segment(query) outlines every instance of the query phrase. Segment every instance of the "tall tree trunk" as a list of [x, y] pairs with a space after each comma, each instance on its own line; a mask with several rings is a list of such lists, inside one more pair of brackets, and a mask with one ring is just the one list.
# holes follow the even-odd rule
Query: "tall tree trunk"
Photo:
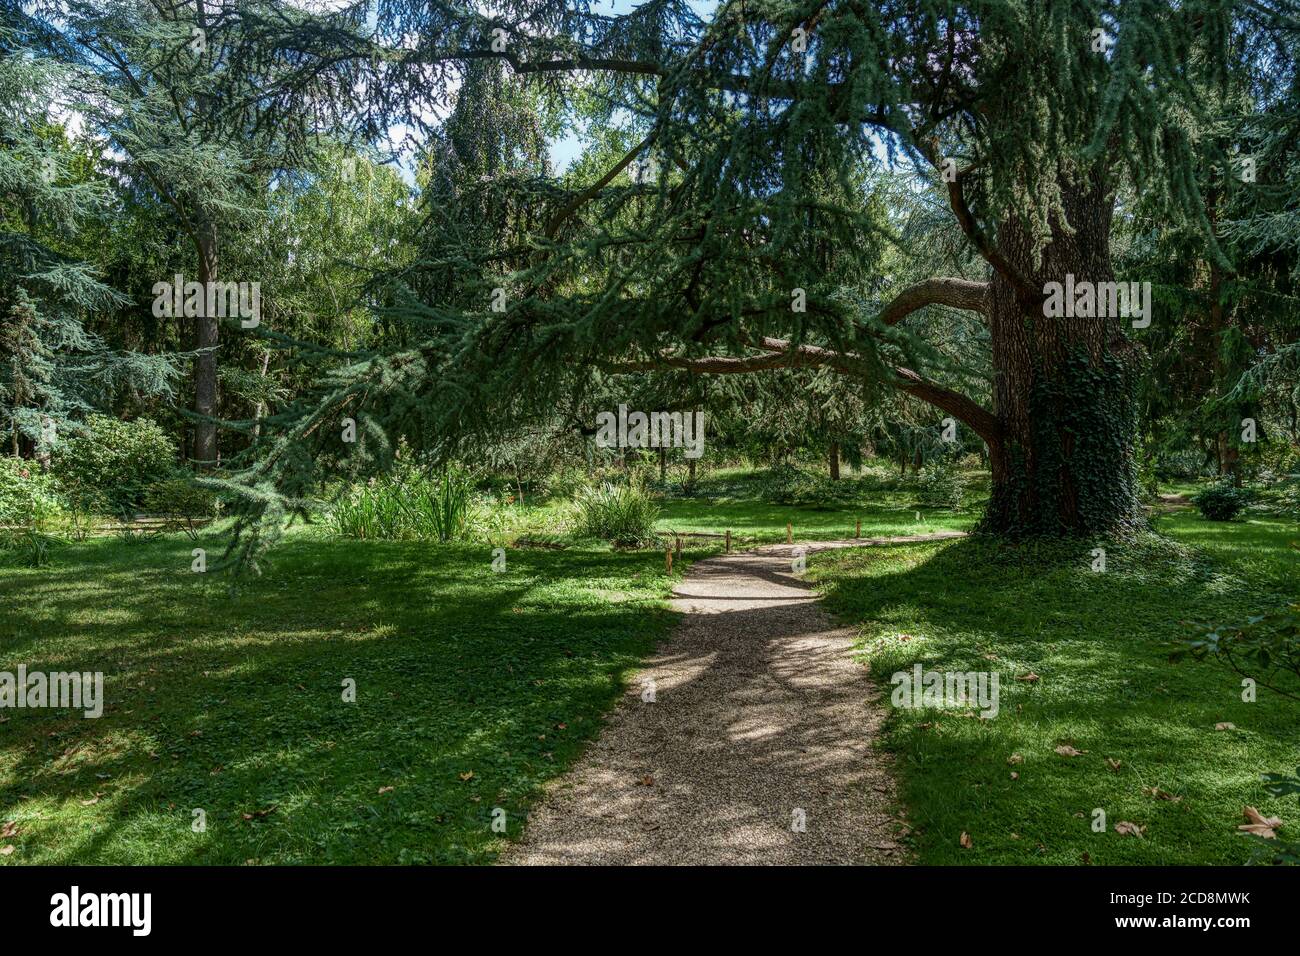
[[[195, 390], [194, 412], [200, 417], [215, 418], [218, 408], [217, 362], [216, 350], [218, 343], [218, 318], [205, 307], [196, 319], [196, 348], [200, 351], [196, 357], [194, 370]], [[215, 226], [205, 225], [195, 239], [198, 250], [198, 279], [205, 291], [209, 288], [208, 283], [217, 281], [219, 267], [217, 233]], [[218, 460], [217, 431], [215, 422], [200, 420], [195, 423], [192, 457], [203, 467], [212, 467]]]
[[[254, 444], [261, 436], [261, 422], [268, 410], [266, 401], [259, 399], [255, 411], [255, 420], [252, 431], [252, 436]], [[268, 348], [264, 354], [261, 371], [261, 377], [265, 386], [269, 371], [269, 363], [271, 356], [271, 352]]]
[[[1004, 536], [1125, 534], [1140, 526], [1135, 464], [1136, 412], [1134, 389], [1138, 350], [1124, 335], [1121, 318], [1049, 318], [1018, 294], [1015, 285], [999, 272], [993, 277], [989, 307], [994, 373], [994, 410], [1001, 426], [1002, 440], [990, 449], [993, 490], [982, 528]], [[1037, 291], [1048, 281], [1064, 282], [1067, 272], [1077, 281], [1113, 281], [1108, 245], [1114, 201], [1097, 176], [1074, 183], [1062, 180], [1063, 203], [1071, 229], [1054, 220], [1050, 242], [1037, 262], [1030, 232], [1018, 218], [1003, 222], [997, 237], [998, 250]]]
[[838, 442], [830, 442], [829, 457], [830, 479], [837, 482], [840, 478], [840, 447]]
[[[1227, 380], [1229, 373], [1224, 353], [1225, 337], [1231, 323], [1231, 318], [1222, 302], [1223, 271], [1212, 257], [1209, 262], [1209, 315], [1213, 361], [1214, 395], [1220, 398], [1227, 390]], [[1219, 476], [1231, 476], [1235, 486], [1240, 487], [1239, 450], [1232, 441], [1229, 429], [1225, 426], [1216, 434], [1216, 445]], [[1207, 198], [1207, 214], [1212, 227], [1217, 223], [1218, 191], [1211, 191]]]

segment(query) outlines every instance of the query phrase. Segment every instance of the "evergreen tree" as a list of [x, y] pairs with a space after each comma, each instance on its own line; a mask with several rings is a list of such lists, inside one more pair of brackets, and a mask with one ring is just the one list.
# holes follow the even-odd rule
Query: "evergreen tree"
[[86, 219], [102, 211], [108, 198], [102, 185], [88, 176], [49, 110], [62, 101], [67, 77], [55, 64], [31, 57], [20, 47], [18, 35], [0, 23], [0, 111], [8, 120], [0, 135], [0, 423], [9, 453], [47, 458], [60, 433], [67, 434], [89, 410], [103, 408], [125, 387], [150, 395], [170, 396], [178, 368], [171, 357], [112, 349], [85, 325], [90, 315], [122, 301], [121, 295], [100, 281], [89, 265], [72, 257], [68, 250]]
[[[1125, 533], [1140, 524], [1135, 482], [1136, 382], [1146, 362], [1125, 314], [1082, 306], [1076, 316], [1051, 316], [1050, 283], [1110, 284], [1119, 195], [1131, 189], [1162, 225], [1201, 229], [1210, 261], [1232, 268], [1214, 233], [1197, 175], [1199, 164], [1225, 162], [1228, 142], [1194, 142], [1215, 99], [1203, 95], [1258, 65], [1235, 55], [1247, 35], [1273, 42], [1296, 23], [1290, 0], [1239, 5], [1216, 0], [1019, 0], [891, 2], [722, 2], [705, 22], [683, 0], [652, 0], [619, 17], [592, 13], [586, 4], [504, 0], [491, 15], [444, 2], [382, 2], [378, 34], [355, 58], [382, 97], [356, 103], [369, 127], [380, 127], [485, 61], [501, 61], [548, 96], [595, 103], [630, 133], [628, 151], [582, 187], [534, 188], [514, 198], [531, 206], [527, 263], [506, 275], [476, 265], [458, 272], [454, 292], [431, 302], [414, 297], [388, 317], [413, 331], [400, 348], [374, 354], [324, 383], [285, 425], [286, 448], [246, 478], [256, 487], [302, 488], [308, 468], [289, 478], [290, 462], [318, 467], [382, 452], [398, 434], [416, 434], [451, 454], [473, 434], [582, 389], [592, 367], [629, 373], [668, 368], [716, 376], [806, 367], [831, 369], [875, 389], [896, 389], [960, 421], [988, 445], [994, 481], [985, 529], [1009, 535]], [[869, 273], [882, 237], [862, 208], [857, 171], [865, 164], [892, 176], [915, 169], [941, 197], [981, 271], [883, 283]], [[992, 363], [992, 381], [955, 383], [952, 356], [925, 335], [924, 313], [933, 306], [965, 311], [981, 318]], [[369, 443], [343, 449], [334, 426], [345, 415], [364, 421]], [[654, 176], [624, 175], [652, 159]]]
[[[230, 276], [223, 273], [223, 239], [235, 238], [258, 222], [265, 192], [277, 177], [302, 165], [320, 128], [339, 127], [332, 94], [353, 80], [346, 68], [322, 70], [313, 57], [313, 44], [348, 42], [356, 38], [355, 24], [339, 21], [326, 33], [303, 28], [316, 22], [309, 12], [274, 2], [207, 0], [184, 3], [167, 0], [37, 0], [13, 16], [29, 48], [75, 69], [81, 95], [75, 107], [94, 135], [104, 137], [122, 178], [152, 191], [169, 208], [193, 249], [195, 270], [187, 279], [201, 283], [262, 281], [257, 274]], [[219, 316], [206, 309], [193, 319], [194, 379], [192, 459], [207, 464], [217, 462]], [[225, 317], [228, 327], [239, 328], [238, 318]]]

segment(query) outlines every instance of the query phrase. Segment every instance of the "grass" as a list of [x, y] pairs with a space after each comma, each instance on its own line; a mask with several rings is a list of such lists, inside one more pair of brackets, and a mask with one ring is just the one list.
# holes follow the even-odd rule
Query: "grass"
[[[0, 567], [0, 669], [103, 670], [106, 683], [106, 716], [90, 721], [63, 711], [0, 711], [0, 818], [19, 827], [0, 863], [486, 863], [517, 833], [541, 786], [564, 771], [597, 730], [628, 674], [671, 626], [662, 553], [617, 550], [571, 538], [566, 550], [509, 550], [506, 573], [493, 573], [491, 544], [329, 540], [301, 530], [291, 534], [261, 578], [241, 582], [189, 572], [193, 542], [179, 536], [133, 542], [114, 535], [58, 546], [46, 568]], [[1243, 522], [1213, 523], [1186, 509], [1159, 517], [1163, 538], [1109, 551], [1106, 574], [1092, 573], [1088, 548], [1011, 549], [977, 539], [815, 555], [809, 569], [835, 611], [862, 624], [859, 652], [881, 681], [919, 661], [933, 670], [998, 670], [1001, 680], [1000, 715], [986, 722], [953, 712], [895, 711], [886, 726], [919, 863], [1239, 863], [1251, 852], [1234, 830], [1247, 803], [1299, 826], [1294, 803], [1267, 798], [1257, 774], [1300, 764], [1296, 706], [1269, 696], [1243, 704], [1237, 677], [1211, 664], [1167, 663], [1168, 642], [1184, 634], [1180, 621], [1237, 619], [1296, 589], [1296, 525], [1253, 515]], [[979, 490], [958, 513], [918, 507], [914, 492], [891, 481], [846, 479], [838, 500], [824, 507], [775, 505], [757, 499], [758, 475], [720, 470], [704, 476], [691, 496], [661, 499], [660, 531], [734, 532], [736, 546], [784, 540], [787, 521], [800, 539], [870, 536], [972, 528], [980, 513]], [[494, 510], [497, 537], [554, 537], [567, 504]], [[1146, 827], [1142, 838], [1114, 833], [1121, 819]], [[1107, 833], [1090, 830], [1094, 808], [1107, 811]], [[687, 562], [721, 548], [712, 542], [686, 551]], [[207, 831], [191, 831], [194, 808], [206, 810]], [[342, 701], [344, 679], [356, 681], [357, 703]], [[506, 833], [491, 830], [495, 808], [505, 810]], [[1053, 752], [1065, 743], [1087, 753], [1068, 759]]]
[[742, 545], [785, 541], [787, 521], [792, 525], [795, 540], [826, 540], [852, 537], [860, 520], [863, 537], [928, 533], [943, 530], [968, 530], [979, 520], [987, 487], [987, 478], [976, 488], [960, 510], [954, 512], [919, 504], [915, 490], [891, 487], [892, 482], [844, 477], [842, 499], [820, 506], [773, 504], [756, 498], [761, 472], [722, 468], [701, 479], [694, 496], [667, 498], [661, 503], [660, 531], [719, 533], [729, 529]]
[[[617, 696], [625, 673], [655, 644], [673, 619], [661, 602], [668, 588], [660, 554], [589, 548], [510, 552], [505, 573], [493, 573], [487, 546], [323, 541], [299, 533], [274, 555], [269, 573], [229, 591], [227, 578], [189, 573], [191, 542], [176, 537], [131, 545], [109, 536], [63, 547], [51, 569], [0, 571], [0, 669], [103, 670], [107, 707], [97, 721], [61, 710], [5, 710], [0, 728], [0, 819], [20, 827], [5, 864], [484, 863], [503, 845], [490, 826], [494, 807], [506, 810], [507, 835], [518, 834], [529, 802], [544, 782], [560, 773], [598, 729], [601, 715]], [[357, 703], [342, 702], [344, 679], [356, 680]], [[194, 808], [206, 811], [207, 831], [191, 832]]]
[[[1016, 549], [973, 538], [955, 542], [817, 555], [809, 568], [834, 611], [863, 625], [858, 649], [889, 696], [889, 676], [916, 663], [937, 671], [998, 671], [1001, 711], [991, 720], [975, 719], [958, 710], [892, 709], [884, 742], [894, 752], [918, 863], [935, 864], [1237, 864], [1249, 860], [1253, 846], [1235, 831], [1247, 804], [1300, 826], [1294, 802], [1266, 796], [1258, 774], [1294, 768], [1300, 761], [1296, 705], [1262, 690], [1256, 703], [1243, 703], [1238, 677], [1209, 663], [1168, 663], [1169, 644], [1186, 633], [1181, 621], [1237, 619], [1282, 596], [1297, 580], [1294, 525], [1263, 519], [1220, 525], [1183, 512], [1160, 524], [1173, 540], [1152, 537], [1135, 546], [1108, 548], [1106, 573], [1094, 573], [1088, 546]], [[1121, 820], [1146, 828], [1141, 838], [1115, 832]], [[1097, 808], [1106, 811], [1107, 832], [1094, 833], [1091, 826]], [[1055, 753], [1062, 744], [1086, 752], [1074, 758]], [[973, 846], [962, 848], [961, 834], [968, 833]]]

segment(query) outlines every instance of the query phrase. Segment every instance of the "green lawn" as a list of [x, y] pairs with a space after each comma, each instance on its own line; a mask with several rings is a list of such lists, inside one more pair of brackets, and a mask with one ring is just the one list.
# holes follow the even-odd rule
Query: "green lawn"
[[[835, 612], [862, 624], [860, 651], [889, 696], [889, 676], [918, 662], [931, 671], [998, 671], [1001, 710], [993, 720], [975, 719], [958, 710], [894, 709], [887, 726], [886, 745], [894, 751], [918, 862], [936, 864], [1232, 864], [1247, 861], [1253, 848], [1235, 829], [1249, 804], [1297, 825], [1295, 800], [1272, 800], [1263, 791], [1258, 774], [1300, 765], [1300, 706], [1261, 689], [1257, 703], [1242, 703], [1239, 677], [1211, 663], [1168, 663], [1168, 643], [1184, 635], [1184, 619], [1235, 620], [1296, 589], [1295, 525], [1264, 519], [1218, 525], [1186, 512], [1165, 518], [1161, 526], [1175, 541], [1152, 538], [1135, 547], [1108, 547], [1106, 572], [1092, 572], [1088, 546], [1015, 549], [973, 538], [947, 543], [816, 555], [809, 568]], [[1121, 820], [1146, 828], [1141, 838], [1114, 832]], [[1092, 832], [1093, 812], [1105, 810], [1107, 831]], [[1054, 752], [1064, 744], [1086, 753], [1071, 758]], [[969, 833], [972, 847], [961, 847], [961, 833]]]
[[[275, 553], [263, 576], [235, 584], [223, 575], [190, 573], [192, 542], [180, 536], [130, 544], [113, 535], [61, 546], [47, 569], [0, 568], [0, 669], [104, 671], [107, 703], [104, 717], [93, 721], [62, 711], [7, 710], [0, 725], [0, 818], [21, 828], [4, 863], [489, 862], [502, 845], [490, 825], [495, 807], [506, 810], [507, 835], [518, 834], [530, 798], [575, 757], [617, 695], [623, 677], [671, 626], [662, 554], [579, 545], [556, 551], [511, 549], [505, 574], [493, 573], [487, 546], [338, 541], [299, 530]], [[736, 532], [736, 545], [784, 538], [786, 520], [800, 536], [846, 537], [859, 517], [864, 536], [969, 524], [975, 513], [916, 518], [905, 495], [879, 496], [830, 509], [776, 506], [727, 499], [718, 480], [702, 482], [702, 498], [666, 501], [661, 528]], [[555, 504], [519, 510], [517, 531], [546, 538], [565, 509]], [[687, 549], [683, 564], [722, 547], [712, 540]], [[356, 680], [357, 703], [341, 700], [344, 678]], [[207, 812], [207, 832], [190, 830], [195, 808]], [[216, 553], [220, 542], [211, 536], [201, 543]]]
[[669, 498], [662, 503], [661, 530], [719, 533], [729, 529], [742, 544], [770, 543], [785, 540], [787, 523], [792, 524], [795, 540], [825, 540], [852, 537], [860, 520], [862, 536], [923, 534], [943, 530], [967, 530], [979, 520], [987, 487], [986, 475], [974, 483], [961, 510], [955, 512], [919, 505], [913, 491], [883, 487], [871, 479], [859, 481], [847, 474], [842, 481], [844, 500], [816, 506], [772, 504], [759, 499], [757, 493], [761, 472], [722, 468], [703, 477], [693, 498]]
[[[63, 711], [0, 711], [0, 818], [19, 827], [0, 863], [489, 863], [503, 844], [491, 826], [495, 808], [504, 809], [508, 836], [516, 835], [540, 786], [563, 771], [597, 730], [625, 677], [671, 626], [662, 554], [571, 543], [565, 550], [509, 550], [506, 573], [493, 573], [489, 546], [333, 541], [299, 529], [272, 556], [263, 576], [242, 581], [189, 571], [193, 543], [180, 536], [133, 544], [111, 536], [59, 547], [49, 569], [0, 568], [0, 669], [102, 670], [106, 678], [106, 716], [94, 721]], [[1183, 634], [1179, 620], [1237, 618], [1296, 587], [1295, 526], [1256, 517], [1232, 524], [1210, 524], [1188, 510], [1160, 518], [1160, 529], [1177, 540], [1110, 549], [1106, 574], [1092, 573], [1086, 547], [1018, 551], [977, 540], [818, 554], [809, 569], [835, 611], [863, 625], [861, 652], [880, 680], [919, 661], [937, 670], [999, 670], [1002, 712], [989, 722], [946, 713], [897, 711], [888, 725], [918, 861], [930, 863], [1235, 863], [1248, 858], [1250, 846], [1234, 832], [1244, 804], [1294, 818], [1294, 805], [1266, 798], [1257, 774], [1300, 764], [1300, 711], [1263, 690], [1257, 704], [1241, 703], [1237, 678], [1211, 664], [1168, 664], [1166, 641]], [[661, 530], [734, 531], [737, 546], [784, 539], [787, 520], [799, 539], [847, 537], [861, 519], [863, 536], [971, 528], [978, 518], [979, 488], [961, 513], [919, 509], [909, 492], [864, 482], [831, 507], [770, 505], [756, 500], [752, 475], [718, 472], [701, 481], [695, 496], [664, 501]], [[517, 532], [551, 538], [563, 506], [521, 508]], [[1110, 830], [1095, 835], [1088, 824], [1094, 807], [1106, 810]], [[1147, 827], [1143, 838], [1115, 834], [1121, 819]], [[709, 540], [687, 551], [684, 564], [722, 547]], [[207, 832], [190, 829], [194, 808], [207, 811]], [[357, 703], [341, 700], [347, 678], [357, 682]], [[1087, 753], [1071, 759], [1053, 753], [1063, 743]]]
[[[618, 692], [623, 674], [651, 648], [673, 619], [661, 602], [668, 589], [661, 555], [578, 548], [564, 551], [511, 551], [506, 573], [493, 573], [487, 547], [323, 541], [299, 534], [275, 554], [267, 574], [230, 591], [225, 577], [190, 573], [190, 542], [180, 538], [131, 545], [109, 536], [62, 548], [52, 569], [0, 571], [0, 669], [101, 670], [106, 674], [106, 715], [92, 720], [64, 711], [5, 710], [0, 728], [0, 821], [15, 821], [21, 831], [4, 863], [459, 863], [491, 861], [500, 844], [490, 827], [494, 807], [504, 808], [510, 833], [518, 833], [529, 798], [572, 760]], [[207, 832], [191, 832], [194, 808], [206, 810]], [[356, 681], [357, 703], [342, 702], [343, 679]]]

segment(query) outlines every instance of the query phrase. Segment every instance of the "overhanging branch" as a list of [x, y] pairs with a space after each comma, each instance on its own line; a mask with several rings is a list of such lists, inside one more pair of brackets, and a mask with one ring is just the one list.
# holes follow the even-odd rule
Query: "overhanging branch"
[[[673, 369], [679, 369], [704, 374], [738, 374], [794, 368], [826, 367], [845, 374], [860, 375], [867, 371], [868, 365], [860, 356], [811, 345], [793, 345], [785, 340], [765, 337], [755, 343], [755, 347], [763, 349], [767, 354], [740, 357], [708, 356], [692, 358], [663, 353], [650, 360], [622, 363], [606, 363], [601, 367], [616, 374]], [[912, 369], [893, 367], [891, 384], [900, 390], [947, 412], [968, 426], [992, 448], [1001, 447], [1001, 426], [993, 414], [965, 395], [926, 379]]]

